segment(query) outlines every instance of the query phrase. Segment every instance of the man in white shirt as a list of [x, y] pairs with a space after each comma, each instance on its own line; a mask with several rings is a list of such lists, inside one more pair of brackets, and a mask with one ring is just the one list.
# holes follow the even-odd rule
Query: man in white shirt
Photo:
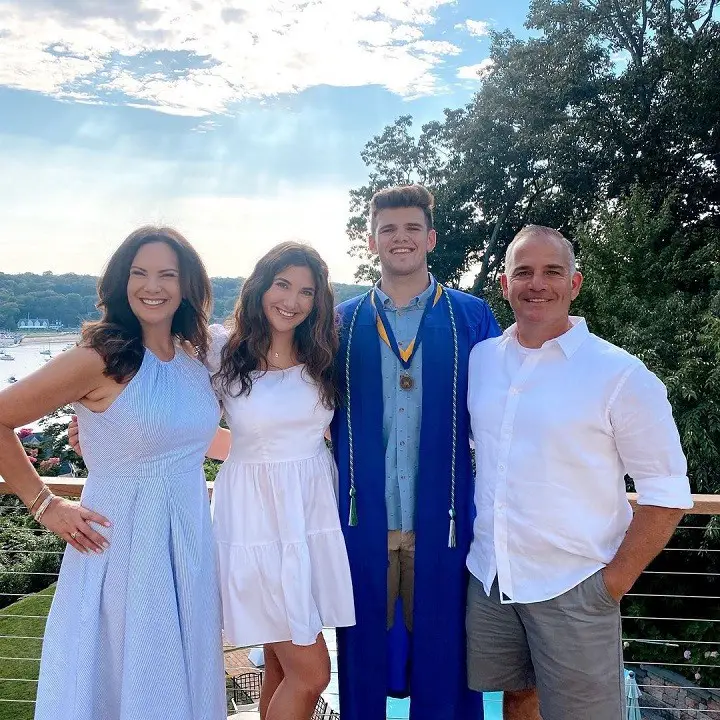
[[[504, 690], [504, 720], [618, 720], [625, 715], [619, 603], [644, 569], [666, 544], [686, 508], [692, 507], [685, 460], [664, 385], [639, 359], [591, 334], [582, 318], [569, 316], [569, 306], [583, 285], [571, 245], [557, 230], [529, 225], [510, 243], [501, 280], [504, 297], [510, 302], [517, 322], [501, 336], [477, 344], [470, 355], [468, 401], [477, 461], [474, 537], [467, 562], [471, 575], [467, 612], [468, 683], [476, 691]], [[624, 475], [632, 476], [639, 498], [634, 516], [626, 497]]]

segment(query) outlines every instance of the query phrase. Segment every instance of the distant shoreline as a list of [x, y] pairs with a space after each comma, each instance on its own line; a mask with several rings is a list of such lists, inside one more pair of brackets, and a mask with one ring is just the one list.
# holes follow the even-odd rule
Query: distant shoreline
[[80, 338], [80, 334], [76, 332], [71, 333], [57, 333], [39, 334], [25, 335], [20, 344], [26, 346], [42, 344], [46, 344], [49, 342], [55, 342], [76, 343]]

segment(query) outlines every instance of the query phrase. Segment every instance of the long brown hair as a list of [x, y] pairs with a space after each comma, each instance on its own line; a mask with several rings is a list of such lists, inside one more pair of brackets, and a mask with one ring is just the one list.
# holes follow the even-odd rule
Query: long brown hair
[[141, 247], [149, 243], [164, 242], [177, 254], [179, 265], [179, 280], [183, 299], [172, 320], [171, 333], [182, 341], [187, 341], [196, 347], [200, 361], [205, 359], [209, 343], [208, 321], [212, 304], [211, 284], [202, 260], [184, 236], [172, 228], [161, 226], [144, 226], [131, 233], [112, 255], [98, 283], [98, 301], [96, 306], [103, 312], [100, 321], [84, 323], [80, 345], [95, 349], [102, 357], [106, 366], [104, 374], [120, 382], [124, 382], [139, 370], [145, 352], [140, 322], [131, 309], [127, 295], [127, 289], [131, 265]]
[[[308, 268], [312, 274], [316, 285], [313, 308], [308, 317], [295, 329], [294, 338], [298, 360], [305, 365], [304, 371], [318, 384], [323, 404], [331, 410], [335, 405], [337, 394], [334, 370], [334, 360], [339, 344], [334, 307], [334, 294], [329, 282], [327, 265], [312, 247], [296, 242], [285, 242], [276, 246], [260, 259], [251, 274], [244, 283], [233, 313], [230, 336], [222, 352], [220, 368], [214, 379], [223, 392], [237, 396], [250, 393], [252, 386], [252, 372], [265, 369], [266, 357], [271, 345], [271, 328], [262, 306], [263, 297], [281, 271], [291, 266]], [[233, 387], [239, 385], [239, 390], [233, 393]]]

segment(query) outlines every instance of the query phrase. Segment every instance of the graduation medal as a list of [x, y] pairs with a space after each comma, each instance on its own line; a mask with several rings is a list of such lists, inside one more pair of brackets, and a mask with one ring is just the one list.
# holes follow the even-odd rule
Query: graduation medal
[[432, 302], [427, 303], [419, 324], [415, 338], [411, 341], [405, 349], [400, 349], [381, 303], [376, 303], [374, 291], [371, 291], [370, 298], [371, 303], [376, 312], [376, 323], [379, 336], [392, 351], [398, 359], [403, 369], [399, 378], [399, 386], [402, 390], [409, 391], [415, 386], [415, 381], [409, 371], [413, 357], [421, 343], [424, 324], [429, 310], [436, 305], [442, 295], [443, 287], [437, 282], [432, 297]]

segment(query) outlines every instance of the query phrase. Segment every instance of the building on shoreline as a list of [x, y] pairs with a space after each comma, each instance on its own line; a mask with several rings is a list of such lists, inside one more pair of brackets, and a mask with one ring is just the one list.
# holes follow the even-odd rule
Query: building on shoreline
[[47, 319], [31, 318], [29, 316], [25, 319], [18, 320], [17, 326], [18, 330], [51, 330], [60, 331], [65, 325], [59, 321], [51, 321]]

